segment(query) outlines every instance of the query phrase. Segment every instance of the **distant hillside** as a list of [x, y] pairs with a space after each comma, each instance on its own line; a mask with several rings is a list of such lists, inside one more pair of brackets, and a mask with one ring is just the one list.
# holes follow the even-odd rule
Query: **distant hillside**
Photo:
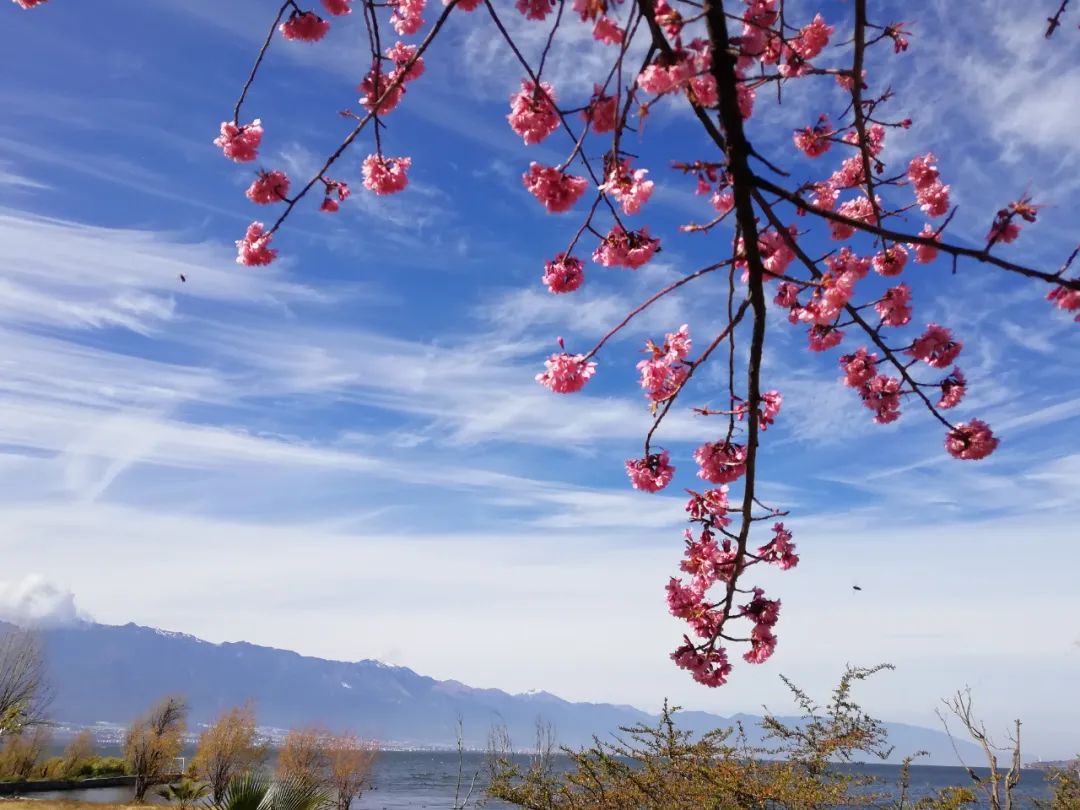
[[[570, 702], [545, 692], [512, 695], [497, 689], [477, 689], [453, 680], [441, 681], [373, 660], [346, 662], [326, 660], [242, 642], [213, 644], [191, 636], [134, 625], [112, 626], [85, 622], [43, 631], [54, 699], [51, 712], [56, 721], [87, 726], [98, 722], [125, 723], [166, 693], [182, 693], [189, 699], [192, 723], [207, 723], [223, 708], [254, 700], [262, 726], [285, 728], [313, 723], [352, 728], [365, 735], [397, 744], [440, 747], [454, 745], [458, 716], [463, 722], [467, 746], [483, 747], [492, 724], [505, 724], [517, 746], [528, 746], [533, 740], [538, 716], [554, 726], [561, 744], [578, 745], [627, 725], [656, 718], [630, 706]], [[955, 755], [946, 735], [938, 731], [901, 724], [887, 724], [898, 757], [921, 749], [930, 752], [929, 763], [955, 764]], [[749, 729], [755, 729], [758, 718], [749, 714], [728, 718], [701, 712], [682, 712], [679, 725], [697, 731], [731, 725], [737, 718]]]

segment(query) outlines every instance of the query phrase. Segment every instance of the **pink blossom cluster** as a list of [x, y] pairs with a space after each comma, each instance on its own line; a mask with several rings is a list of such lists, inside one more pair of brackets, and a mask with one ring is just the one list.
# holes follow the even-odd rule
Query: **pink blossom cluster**
[[324, 20], [312, 11], [297, 12], [295, 9], [288, 19], [279, 26], [279, 30], [286, 39], [312, 42], [322, 39], [328, 31], [330, 26], [328, 22]]
[[654, 402], [659, 402], [669, 399], [677, 393], [689, 374], [690, 366], [686, 360], [692, 345], [687, 325], [683, 324], [677, 332], [667, 334], [663, 344], [658, 346], [650, 340], [646, 342], [646, 351], [651, 355], [637, 364], [641, 377], [641, 385], [645, 392], [647, 398]]
[[1037, 218], [1037, 211], [1042, 206], [1032, 205], [1029, 197], [1025, 196], [1019, 200], [1011, 203], [1007, 207], [999, 210], [996, 214], [990, 230], [987, 236], [988, 243], [993, 244], [998, 242], [1011, 243], [1019, 236], [1021, 225], [1016, 221], [1018, 217], [1024, 221], [1031, 223], [1035, 222]]
[[941, 397], [937, 404], [940, 409], [950, 409], [958, 405], [966, 393], [966, 380], [960, 368], [954, 367], [948, 376], [939, 383], [942, 393]]
[[552, 354], [545, 362], [545, 371], [536, 375], [537, 381], [555, 393], [572, 393], [581, 390], [586, 383], [595, 373], [596, 363], [587, 360], [585, 356], [580, 354], [571, 356], [564, 351]]
[[704, 480], [717, 484], [733, 482], [742, 476], [746, 470], [746, 447], [726, 440], [721, 442], [707, 443], [695, 450], [693, 456], [699, 467], [698, 476]]
[[898, 242], [885, 248], [874, 256], [872, 260], [872, 265], [875, 271], [886, 277], [892, 277], [901, 274], [906, 263], [908, 255], [907, 249]]
[[390, 20], [392, 26], [399, 35], [405, 36], [415, 34], [424, 24], [423, 14], [426, 7], [426, 0], [389, 0], [388, 4], [393, 10]]
[[[1076, 312], [1080, 313], [1080, 290], [1070, 289], [1063, 286], [1057, 286], [1047, 294], [1046, 299], [1054, 303], [1056, 307], [1067, 312]], [[1080, 323], [1080, 314], [1077, 314], [1075, 320]]]
[[625, 37], [625, 33], [615, 21], [608, 17], [599, 17], [596, 22], [593, 31], [593, 35], [594, 39], [605, 44], [612, 45], [619, 45], [623, 43]]
[[940, 175], [936, 165], [936, 158], [932, 152], [911, 159], [909, 165], [908, 176], [915, 190], [916, 199], [920, 204], [921, 210], [929, 216], [936, 217], [943, 216], [949, 210], [949, 194], [950, 186], [943, 184], [940, 179]]
[[530, 165], [529, 171], [523, 175], [523, 182], [527, 190], [535, 196], [550, 213], [560, 213], [569, 210], [587, 189], [588, 184], [585, 178], [570, 175], [561, 169], [542, 165], [534, 161]]
[[560, 252], [553, 260], [545, 263], [545, 269], [542, 279], [552, 293], [559, 294], [572, 292], [580, 287], [584, 280], [584, 266], [581, 260]]
[[894, 287], [888, 289], [875, 305], [875, 309], [881, 319], [882, 325], [894, 327], [903, 326], [910, 322], [912, 315], [910, 303], [910, 288], [902, 283]]
[[654, 181], [645, 179], [648, 173], [648, 169], [631, 169], [629, 160], [622, 160], [610, 168], [605, 183], [599, 187], [616, 200], [622, 207], [625, 214], [630, 215], [637, 214], [651, 195], [654, 187]]
[[674, 473], [674, 467], [670, 464], [668, 451], [664, 450], [657, 454], [650, 454], [643, 458], [626, 460], [625, 467], [633, 488], [646, 492], [655, 493], [666, 487], [670, 482]]
[[650, 236], [648, 227], [646, 226], [638, 230], [627, 232], [621, 225], [615, 224], [593, 253], [593, 260], [604, 267], [624, 267], [636, 269], [649, 261], [659, 249], [660, 240]]
[[212, 143], [221, 148], [225, 156], [237, 162], [250, 162], [255, 160], [262, 140], [263, 132], [260, 119], [255, 119], [252, 123], [245, 125], [239, 125], [233, 122], [221, 122], [220, 134]]
[[925, 332], [916, 339], [907, 353], [935, 368], [945, 368], [951, 365], [962, 349], [963, 344], [953, 338], [949, 329], [936, 324], [929, 324]]
[[507, 117], [512, 130], [521, 137], [526, 145], [538, 144], [560, 126], [559, 114], [554, 104], [557, 100], [553, 87], [546, 82], [541, 82], [539, 90], [532, 81], [522, 81], [520, 91], [510, 98], [511, 112]]
[[816, 325], [827, 326], [834, 323], [853, 296], [857, 282], [866, 276], [871, 264], [871, 260], [856, 256], [846, 245], [837, 253], [826, 258], [827, 270], [815, 284], [807, 287], [813, 290], [810, 300], [803, 306], [799, 300], [800, 288], [795, 284], [783, 281], [777, 288], [775, 303], [789, 310], [788, 318], [791, 323], [806, 322]]
[[991, 429], [987, 424], [977, 419], [973, 419], [966, 423], [959, 424], [948, 433], [945, 442], [946, 449], [953, 457], [964, 460], [976, 460], [984, 458], [991, 454], [999, 444], [999, 440], [993, 436]]
[[[837, 209], [837, 213], [847, 218], [875, 225], [877, 221], [872, 202], [865, 196], [861, 196], [844, 203]], [[830, 220], [829, 225], [833, 240], [843, 241], [852, 238], [856, 229], [854, 225]]]
[[250, 224], [243, 238], [236, 243], [238, 253], [236, 262], [246, 266], [264, 266], [269, 264], [277, 257], [277, 250], [269, 247], [273, 235], [266, 232], [263, 223], [255, 221]]
[[695, 681], [709, 687], [715, 687], [725, 684], [732, 668], [727, 659], [726, 651], [721, 647], [700, 651], [688, 640], [671, 655], [672, 660], [681, 668], [690, 671]]
[[782, 570], [787, 570], [795, 567], [799, 562], [800, 558], [795, 552], [795, 545], [792, 541], [792, 533], [786, 529], [782, 522], [777, 522], [773, 527], [773, 537], [770, 542], [758, 548], [757, 555], [762, 561], [773, 564]]
[[46, 0], [13, 0], [14, 3], [24, 10], [29, 10], [48, 1]]
[[[711, 603], [706, 596], [715, 583], [731, 584], [741, 570], [729, 536], [717, 543], [716, 532], [729, 523], [727, 486], [701, 494], [692, 493], [687, 509], [691, 522], [703, 524], [697, 537], [689, 528], [685, 534], [685, 552], [679, 568], [690, 576], [688, 582], [676, 577], [670, 578], [665, 588], [669, 613], [686, 621], [695, 635], [706, 641], [697, 645], [686, 635], [683, 645], [671, 656], [678, 666], [689, 670], [698, 681], [710, 685], [723, 684], [731, 669], [726, 652], [717, 642], [726, 621], [731, 618], [745, 618], [753, 624], [749, 638], [750, 648], [742, 657], [749, 663], [763, 663], [773, 654], [777, 643], [773, 628], [779, 619], [780, 601], [766, 598], [761, 588], [753, 587], [751, 600], [740, 608], [738, 614], [725, 615], [723, 600]], [[799, 561], [791, 535], [781, 523], [775, 523], [771, 540], [759, 548], [746, 565], [762, 562], [786, 570], [795, 567]]]
[[407, 172], [411, 165], [411, 157], [386, 157], [380, 154], [371, 154], [366, 157], [362, 165], [363, 183], [364, 187], [378, 195], [385, 195], [397, 193], [405, 189], [408, 183]]
[[334, 213], [338, 211], [341, 203], [350, 196], [351, 192], [349, 187], [345, 182], [332, 180], [327, 178], [321, 178], [325, 188], [325, 194], [319, 210], [328, 213]]
[[328, 13], [335, 16], [343, 16], [352, 13], [351, 4], [352, 0], [322, 0], [322, 4]]
[[834, 133], [826, 115], [822, 114], [814, 127], [795, 131], [794, 138], [795, 146], [809, 157], [814, 158], [824, 154], [831, 146], [831, 137]]
[[[770, 390], [762, 394], [758, 411], [759, 425], [763, 431], [773, 424], [781, 409], [783, 401], [783, 396], [778, 390]], [[741, 421], [745, 418], [748, 409], [746, 402], [739, 402], [733, 410], [734, 415]]]
[[705, 39], [695, 39], [684, 48], [679, 46], [671, 57], [663, 53], [643, 69], [637, 79], [638, 86], [646, 92], [659, 95], [685, 91], [692, 102], [701, 107], [713, 107], [719, 102], [715, 77], [711, 74], [711, 47]]
[[375, 62], [357, 89], [362, 93], [359, 102], [367, 109], [381, 115], [388, 114], [397, 106], [406, 91], [406, 84], [420, 77], [424, 70], [423, 60], [419, 58], [414, 59], [418, 49], [414, 46], [399, 42], [386, 51], [387, 58], [393, 62], [394, 68], [388, 72], [384, 71], [380, 61]]
[[755, 60], [760, 60], [763, 65], [777, 65], [777, 72], [786, 79], [804, 75], [811, 70], [810, 60], [816, 58], [825, 47], [834, 31], [819, 14], [808, 24], [802, 27], [796, 36], [784, 43], [780, 34], [774, 27], [779, 19], [776, 0], [748, 0], [743, 17], [744, 26], [737, 40], [740, 49], [738, 63], [739, 69], [744, 70], [752, 66]]
[[544, 20], [554, 8], [554, 0], [517, 0], [515, 5], [516, 9], [528, 19], [540, 21]]
[[609, 96], [604, 93], [602, 86], [594, 84], [594, 91], [587, 106], [581, 113], [581, 117], [588, 123], [593, 133], [600, 134], [613, 131], [617, 125], [618, 107], [618, 98], [614, 96]]
[[[920, 243], [912, 246], [915, 254], [915, 262], [921, 264], [928, 264], [934, 261], [937, 257], [939, 252], [938, 248], [931, 245], [925, 245]], [[920, 235], [924, 237], [933, 239], [935, 241], [940, 241], [940, 236], [934, 230], [931, 225], [927, 223], [923, 228]]]
[[289, 188], [289, 180], [285, 173], [280, 171], [273, 171], [269, 172], [261, 171], [246, 192], [248, 199], [257, 204], [272, 204], [286, 200]]

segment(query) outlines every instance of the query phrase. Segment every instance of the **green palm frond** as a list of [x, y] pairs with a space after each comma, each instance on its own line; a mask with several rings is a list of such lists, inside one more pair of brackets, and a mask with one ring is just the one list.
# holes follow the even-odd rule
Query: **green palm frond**
[[206, 805], [211, 810], [319, 810], [327, 804], [327, 797], [318, 787], [305, 780], [290, 779], [272, 780], [263, 773], [246, 773], [231, 780], [220, 802]]
[[176, 783], [165, 786], [156, 792], [159, 796], [167, 801], [176, 803], [182, 808], [190, 807], [207, 796], [209, 792], [209, 786], [204, 783], [185, 778]]
[[305, 780], [287, 779], [275, 781], [267, 797], [267, 803], [259, 810], [318, 810], [328, 804], [328, 797], [318, 786]]

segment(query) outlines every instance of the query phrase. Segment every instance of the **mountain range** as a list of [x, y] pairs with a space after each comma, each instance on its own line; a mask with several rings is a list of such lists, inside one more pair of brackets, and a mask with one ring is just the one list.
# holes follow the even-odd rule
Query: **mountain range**
[[[80, 622], [42, 630], [49, 679], [54, 695], [50, 710], [54, 720], [73, 726], [124, 725], [165, 694], [182, 694], [188, 699], [192, 726], [210, 722], [221, 710], [252, 700], [256, 706], [261, 726], [282, 729], [313, 724], [354, 731], [397, 746], [446, 747], [455, 744], [459, 717], [466, 746], [483, 748], [492, 725], [504, 725], [518, 747], [531, 745], [538, 717], [554, 727], [559, 744], [578, 746], [630, 724], [655, 722], [656, 717], [631, 706], [567, 701], [546, 692], [512, 694], [496, 689], [474, 688], [453, 680], [439, 680], [374, 660], [350, 662], [327, 660], [243, 642], [212, 643], [184, 634], [130, 624], [119, 626]], [[956, 755], [945, 733], [906, 724], [886, 723], [895, 759], [922, 749], [930, 755], [921, 761], [931, 764], [956, 764]], [[678, 726], [697, 732], [742, 722], [754, 740], [760, 718], [752, 715], [720, 716], [703, 712], [684, 711], [677, 714]], [[974, 747], [958, 741], [965, 757]], [[0, 621], [0, 635], [14, 626]]]

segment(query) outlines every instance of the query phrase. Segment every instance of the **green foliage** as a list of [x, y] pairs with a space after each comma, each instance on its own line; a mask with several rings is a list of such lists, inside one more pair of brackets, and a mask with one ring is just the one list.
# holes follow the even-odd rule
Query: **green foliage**
[[[626, 727], [613, 743], [596, 739], [591, 747], [578, 751], [563, 749], [573, 764], [567, 772], [555, 772], [548, 748], [538, 745], [538, 753], [525, 768], [512, 757], [508, 738], [494, 735], [490, 759], [490, 795], [531, 810], [831, 810], [845, 807], [892, 808], [896, 810], [960, 810], [976, 803], [976, 794], [967, 787], [949, 788], [932, 797], [913, 802], [908, 799], [910, 757], [902, 768], [898, 797], [874, 789], [881, 784], [835, 764], [868, 759], [886, 759], [891, 753], [883, 725], [864, 711], [852, 697], [853, 686], [889, 666], [847, 669], [828, 701], [821, 705], [785, 678], [802, 716], [798, 722], [784, 722], [768, 712], [761, 722], [766, 735], [762, 745], [750, 745], [744, 728], [718, 729], [697, 737], [675, 726], [675, 709], [665, 705], [658, 724]], [[1076, 810], [1078, 805], [1061, 805]]]
[[1077, 758], [1070, 766], [1052, 769], [1047, 774], [1047, 779], [1053, 787], [1052, 797], [1048, 802], [1040, 801], [1035, 804], [1042, 810], [1080, 810], [1080, 758]]
[[177, 805], [180, 810], [188, 810], [194, 805], [206, 797], [210, 791], [208, 784], [185, 778], [173, 784], [167, 785], [157, 791], [158, 796], [169, 802]]
[[207, 806], [213, 810], [321, 810], [329, 804], [329, 797], [310, 781], [291, 778], [280, 778], [273, 781], [263, 773], [250, 772], [231, 779], [221, 800]]
[[75, 776], [77, 778], [91, 778], [123, 775], [127, 774], [127, 766], [124, 758], [113, 757], [94, 756], [81, 762]]
[[978, 798], [974, 791], [966, 787], [951, 787], [940, 790], [937, 797], [921, 799], [914, 806], [914, 810], [960, 810], [978, 803]]

